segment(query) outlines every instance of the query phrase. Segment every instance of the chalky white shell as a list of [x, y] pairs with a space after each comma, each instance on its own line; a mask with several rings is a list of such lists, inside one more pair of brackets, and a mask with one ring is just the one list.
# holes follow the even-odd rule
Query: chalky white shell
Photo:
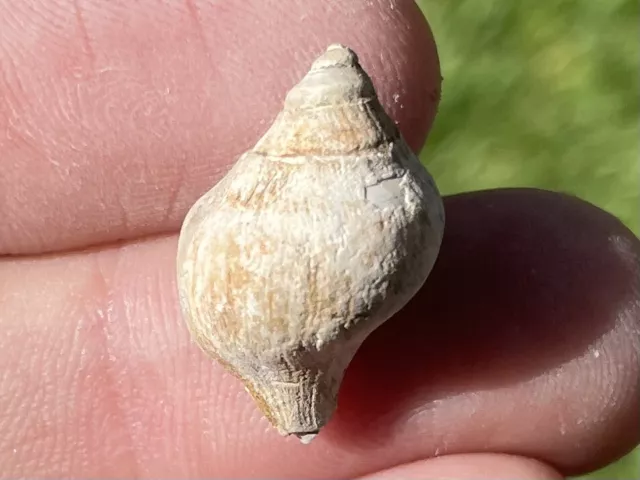
[[194, 204], [184, 222], [179, 240], [178, 279], [181, 305], [189, 330], [199, 346], [240, 378], [272, 424], [284, 435], [295, 434], [306, 443], [326, 424], [336, 407], [337, 394], [345, 369], [366, 337], [410, 300], [424, 283], [437, 257], [444, 229], [443, 205], [435, 184], [381, 106], [369, 77], [362, 69], [354, 52], [340, 45], [332, 45], [313, 64], [307, 75], [287, 95], [283, 108], [268, 131], [251, 150], [242, 155], [226, 176]]

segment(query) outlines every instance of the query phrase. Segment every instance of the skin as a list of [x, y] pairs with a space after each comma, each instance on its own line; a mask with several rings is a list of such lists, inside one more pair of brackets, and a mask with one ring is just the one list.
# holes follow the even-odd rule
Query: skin
[[534, 190], [502, 190], [465, 194], [446, 199], [447, 225], [441, 256], [427, 284], [408, 306], [369, 338], [347, 372], [337, 414], [311, 446], [280, 437], [270, 428], [238, 381], [208, 359], [190, 341], [178, 309], [175, 280], [176, 232], [190, 204], [221, 177], [237, 156], [253, 143], [279, 108], [284, 92], [294, 84], [316, 54], [335, 40], [352, 45], [373, 77], [382, 99], [414, 150], [421, 146], [432, 123], [440, 78], [433, 37], [412, 2], [344, 1], [329, 9], [319, 2], [246, 2], [141, 1], [126, 9], [115, 2], [55, 0], [0, 1], [0, 159], [0, 254], [0, 472], [9, 477], [65, 476], [114, 478], [173, 477], [327, 478], [331, 477], [420, 478], [428, 477], [550, 479], [589, 471], [622, 456], [638, 443], [640, 321], [639, 240], [614, 217], [573, 197]]

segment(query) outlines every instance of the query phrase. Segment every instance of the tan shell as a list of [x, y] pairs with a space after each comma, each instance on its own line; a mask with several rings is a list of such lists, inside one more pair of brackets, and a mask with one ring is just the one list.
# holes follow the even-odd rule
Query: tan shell
[[313, 64], [308, 74], [287, 94], [283, 109], [255, 147], [241, 156], [225, 178], [197, 201], [186, 217], [179, 240], [178, 276], [181, 304], [188, 327], [201, 349], [221, 362], [242, 381], [268, 419], [282, 435], [294, 434], [307, 444], [332, 416], [343, 374], [359, 346], [370, 333], [407, 303], [424, 283], [437, 257], [444, 228], [444, 209], [435, 184], [380, 105], [371, 82], [352, 51], [340, 45], [332, 45]]

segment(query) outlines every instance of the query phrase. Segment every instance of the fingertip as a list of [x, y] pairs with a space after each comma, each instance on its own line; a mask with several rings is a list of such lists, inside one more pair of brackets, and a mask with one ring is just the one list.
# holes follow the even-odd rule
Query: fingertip
[[409, 145], [416, 151], [423, 145], [436, 113], [441, 79], [435, 42], [425, 18], [412, 0], [348, 0], [329, 2], [247, 0], [242, 2], [177, 1], [156, 2], [145, 0], [126, 6], [117, 2], [82, 2], [82, 9], [73, 0], [60, 0], [50, 9], [38, 0], [28, 9], [1, 7], [12, 12], [0, 38], [0, 60], [10, 66], [4, 91], [17, 92], [7, 113], [0, 112], [0, 122], [12, 125], [10, 137], [0, 139], [0, 157], [11, 158], [11, 167], [0, 176], [0, 188], [6, 200], [0, 207], [0, 254], [31, 254], [72, 249], [177, 230], [193, 202], [220, 179], [241, 153], [257, 141], [282, 106], [284, 94], [297, 83], [313, 61], [330, 43], [343, 43], [356, 50], [366, 71], [371, 75], [383, 105], [398, 125]]
[[402, 438], [404, 461], [435, 454], [492, 451], [506, 452], [541, 459], [573, 475], [605, 466], [638, 445], [638, 431], [627, 427], [638, 422], [638, 291], [638, 239], [613, 216], [575, 197], [533, 189], [506, 189], [470, 193], [446, 198], [447, 226], [438, 260], [421, 293], [367, 339], [347, 371], [331, 433], [338, 439], [377, 448], [376, 442]]

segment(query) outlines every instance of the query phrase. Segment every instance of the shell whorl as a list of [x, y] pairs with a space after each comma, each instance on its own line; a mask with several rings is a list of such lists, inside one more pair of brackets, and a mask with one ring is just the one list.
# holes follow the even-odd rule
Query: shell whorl
[[333, 44], [312, 65], [309, 71], [301, 81], [288, 92], [284, 104], [284, 109], [313, 109], [370, 100], [376, 97], [371, 80], [361, 67], [357, 55], [351, 50], [344, 46]]
[[298, 84], [291, 89], [285, 98], [284, 106], [271, 127], [252, 149], [254, 153], [277, 157], [337, 155], [371, 149], [398, 138], [399, 134], [396, 126], [380, 105], [371, 79], [360, 65], [357, 55], [350, 49], [338, 44], [332, 44], [312, 65], [309, 71]]

